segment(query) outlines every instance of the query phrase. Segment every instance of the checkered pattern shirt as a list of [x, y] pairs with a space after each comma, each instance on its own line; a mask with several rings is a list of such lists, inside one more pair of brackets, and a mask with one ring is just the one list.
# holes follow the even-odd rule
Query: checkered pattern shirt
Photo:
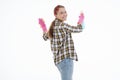
[[[82, 26], [80, 25], [75, 26], [71, 26], [68, 24], [64, 23], [57, 19], [55, 19], [55, 25], [53, 29], [53, 37], [54, 38], [50, 39], [51, 45], [51, 49], [53, 53], [54, 59], [54, 63], [57, 64], [63, 60], [63, 59], [68, 58], [78, 61], [78, 59], [77, 55], [75, 51], [74, 44], [71, 34], [71, 33], [75, 33], [82, 32]], [[44, 40], [47, 40], [48, 38], [46, 34], [43, 35]]]

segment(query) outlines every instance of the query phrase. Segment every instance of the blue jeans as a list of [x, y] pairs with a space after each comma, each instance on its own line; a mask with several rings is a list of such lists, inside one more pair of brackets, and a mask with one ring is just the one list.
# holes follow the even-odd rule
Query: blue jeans
[[72, 80], [73, 68], [73, 60], [71, 59], [65, 59], [56, 65], [61, 74], [61, 79], [64, 80]]

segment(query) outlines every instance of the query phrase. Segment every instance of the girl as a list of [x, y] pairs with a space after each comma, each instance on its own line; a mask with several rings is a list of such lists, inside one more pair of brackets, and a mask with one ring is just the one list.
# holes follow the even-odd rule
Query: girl
[[54, 8], [54, 12], [55, 20], [52, 22], [48, 32], [44, 32], [43, 36], [44, 40], [45, 40], [49, 39], [51, 43], [51, 49], [53, 53], [54, 57], [54, 62], [59, 71], [60, 71], [61, 75], [61, 79], [64, 80], [72, 80], [73, 68], [73, 60], [78, 61], [78, 59], [77, 55], [75, 51], [74, 44], [71, 33], [77, 33], [82, 32], [82, 28], [81, 23], [77, 23], [77, 26], [72, 26], [66, 23], [63, 22], [65, 21], [67, 17], [67, 13], [64, 6], [60, 5], [58, 5]]

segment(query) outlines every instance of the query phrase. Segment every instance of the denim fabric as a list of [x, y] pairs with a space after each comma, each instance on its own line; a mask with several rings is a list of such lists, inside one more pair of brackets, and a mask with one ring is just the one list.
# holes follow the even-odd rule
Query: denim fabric
[[72, 80], [73, 70], [73, 60], [71, 59], [64, 59], [64, 60], [57, 64], [56, 65], [58, 69], [60, 72], [61, 76], [61, 80]]

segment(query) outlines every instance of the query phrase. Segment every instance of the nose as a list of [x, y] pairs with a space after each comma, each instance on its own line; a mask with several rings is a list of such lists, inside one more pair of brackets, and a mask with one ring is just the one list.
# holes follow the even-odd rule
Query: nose
[[66, 12], [64, 15], [65, 16], [67, 16]]

